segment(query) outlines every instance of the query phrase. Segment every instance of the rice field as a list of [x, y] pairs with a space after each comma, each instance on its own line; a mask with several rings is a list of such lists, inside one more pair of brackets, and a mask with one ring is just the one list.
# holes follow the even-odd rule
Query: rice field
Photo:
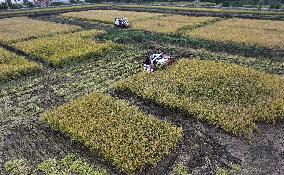
[[148, 115], [148, 116], [139, 111], [137, 108], [130, 106], [124, 102], [100, 93], [94, 93], [79, 99], [75, 100], [71, 103], [62, 106], [56, 110], [43, 114], [43, 120], [54, 128], [67, 133], [73, 138], [81, 142], [92, 150], [102, 155], [105, 159], [110, 161], [125, 172], [132, 174], [147, 165], [156, 165], [165, 155], [169, 154], [171, 148], [173, 148], [182, 137], [182, 129], [174, 126]]
[[[180, 7], [166, 10], [156, 14], [150, 5], [145, 11], [131, 11], [130, 6], [113, 5], [114, 9], [107, 5], [87, 5], [94, 10], [74, 11], [79, 9], [83, 10], [85, 6], [67, 7], [72, 12], [35, 15], [27, 17], [0, 18], [0, 170], [0, 174], [46, 175], [55, 174], [89, 175], [126, 174], [132, 175], [151, 174], [163, 175], [192, 174], [263, 174], [284, 173], [282, 163], [284, 129], [282, 125], [284, 117], [284, 98], [283, 21], [229, 18], [218, 15], [193, 16], [194, 13], [180, 13]], [[157, 66], [152, 74], [143, 70], [145, 58], [163, 50], [173, 57], [174, 63], [170, 66]], [[115, 17], [128, 17], [131, 28], [118, 28], [113, 26]], [[212, 9], [212, 13], [227, 13]], [[55, 12], [64, 12], [59, 7]], [[40, 9], [36, 9], [36, 14], [40, 13]]]
[[222, 128], [227, 131], [237, 135], [251, 135], [256, 126], [255, 121], [275, 122], [283, 118], [284, 114], [284, 103], [283, 99], [284, 95], [283, 78], [263, 73], [244, 67], [216, 62], [209, 61], [191, 60], [183, 59], [167, 70], [159, 71], [152, 75], [145, 72], [140, 73], [119, 82], [116, 86], [116, 90], [129, 91], [145, 99], [148, 99], [172, 109], [176, 109], [187, 112], [189, 116], [193, 116], [201, 120], [207, 121]]
[[282, 21], [253, 20], [239, 19], [228, 19], [226, 20], [217, 22], [211, 25], [206, 26], [202, 28], [187, 32], [183, 35], [186, 36], [196, 38], [203, 39], [211, 41], [222, 42], [230, 44], [230, 43], [242, 45], [253, 45], [259, 47], [274, 49], [284, 49], [284, 30], [283, 32], [284, 22]]
[[165, 34], [178, 34], [183, 32], [184, 31], [199, 27], [215, 21], [220, 19], [219, 18], [211, 17], [195, 17], [176, 15], [168, 15], [166, 16], [161, 16], [153, 18], [143, 20], [139, 21], [134, 21], [132, 24], [133, 29], [142, 30], [153, 32], [155, 32]]
[[114, 23], [114, 19], [117, 17], [123, 18], [121, 17], [126, 17], [131, 21], [137, 21], [149, 18], [157, 17], [158, 16], [162, 16], [163, 14], [156, 13], [140, 12], [127, 11], [107, 10], [88, 10], [90, 11], [74, 12], [64, 13], [60, 16], [71, 18], [74, 18], [79, 19], [105, 23], [112, 24]]
[[75, 31], [81, 29], [80, 27], [69, 25], [60, 24], [51, 22], [34, 20], [26, 17], [16, 17], [12, 18], [8, 18], [0, 19], [0, 43], [9, 43], [14, 42], [33, 37], [44, 36], [51, 35], [57, 33], [62, 33], [66, 32]]
[[102, 34], [102, 31], [94, 30], [89, 30], [91, 31], [86, 31], [68, 34], [60, 34], [49, 37], [43, 37], [36, 39], [16, 43], [12, 45], [14, 47], [32, 56], [33, 57], [38, 58], [54, 66], [59, 66], [65, 63], [90, 58], [96, 56], [105, 51], [109, 49], [117, 47], [116, 45], [110, 42], [103, 43], [99, 43], [89, 38], [96, 35]]
[[3, 48], [0, 47], [0, 81], [4, 80], [18, 77], [21, 75], [28, 74], [34, 72], [40, 71], [42, 67], [39, 65], [35, 63], [29, 61], [24, 58], [24, 57], [16, 55], [17, 54], [8, 51]]

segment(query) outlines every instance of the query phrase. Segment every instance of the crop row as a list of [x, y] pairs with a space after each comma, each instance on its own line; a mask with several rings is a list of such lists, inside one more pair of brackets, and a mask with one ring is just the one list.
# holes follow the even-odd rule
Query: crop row
[[147, 115], [141, 112], [135, 107], [130, 106], [126, 103], [109, 96], [99, 93], [93, 93], [79, 99], [75, 100], [68, 104], [63, 105], [56, 110], [43, 114], [43, 120], [54, 128], [62, 131], [79, 141], [92, 150], [99, 154], [105, 159], [111, 162], [116, 166], [127, 173], [131, 174], [147, 165], [156, 165], [158, 161], [162, 159], [165, 155], [169, 154], [170, 150], [175, 146], [182, 136], [182, 130], [166, 122], [158, 120], [152, 116]]
[[0, 19], [0, 27], [1, 25], [0, 34], [0, 43], [9, 43], [31, 38], [40, 36], [44, 36], [51, 35], [57, 33], [62, 33], [66, 32], [75, 31], [81, 29], [80, 27], [76, 26], [62, 24], [52, 23], [54, 22], [42, 21], [36, 20], [25, 17], [15, 17], [13, 18], [8, 18]]
[[0, 81], [3, 80], [10, 78], [16, 77], [20, 75], [26, 74], [37, 71], [41, 70], [41, 66], [35, 63], [31, 62], [30, 62], [23, 57], [19, 56], [0, 47]]
[[153, 101], [159, 104], [185, 112], [201, 120], [203, 120], [220, 127], [227, 131], [237, 135], [250, 135], [256, 126], [257, 121], [275, 122], [284, 117], [284, 94], [283, 79], [278, 76], [260, 72], [250, 68], [219, 62], [204, 61], [198, 60], [187, 60], [185, 59], [180, 61], [168, 70], [157, 71], [155, 74], [149, 74], [142, 72], [117, 83], [116, 90], [129, 91], [148, 100]]
[[69, 34], [59, 34], [49, 37], [43, 37], [27, 41], [20, 42], [12, 44], [13, 47], [26, 53], [33, 57], [38, 58], [54, 66], [60, 66], [65, 63], [74, 61], [76, 60], [80, 60], [93, 57], [113, 47], [119, 47], [111, 42], [99, 43], [90, 38], [103, 33], [100, 31], [93, 29], [93, 30], [77, 32]]
[[199, 28], [192, 31], [188, 31], [182, 36], [187, 36], [195, 38], [213, 41], [245, 45], [254, 45], [254, 46], [267, 48], [280, 50], [284, 48], [284, 22], [282, 21], [257, 20], [237, 19], [229, 19], [220, 21], [202, 28]]

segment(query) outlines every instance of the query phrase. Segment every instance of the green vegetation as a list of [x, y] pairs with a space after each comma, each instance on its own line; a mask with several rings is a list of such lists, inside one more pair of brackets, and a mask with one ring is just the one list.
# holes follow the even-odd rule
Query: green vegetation
[[9, 175], [67, 175], [71, 174], [78, 175], [108, 175], [107, 171], [103, 169], [95, 168], [91, 165], [86, 162], [86, 161], [76, 157], [76, 156], [71, 154], [66, 156], [62, 159], [61, 160], [51, 159], [46, 160], [39, 164], [34, 168], [31, 167], [33, 166], [28, 166], [26, 162], [24, 160], [20, 159], [16, 159], [6, 162], [4, 167], [6, 172]]
[[12, 160], [5, 163], [4, 168], [6, 172], [10, 175], [28, 175], [30, 172], [31, 171], [29, 167], [27, 166], [25, 161], [21, 159], [14, 159], [16, 160]]
[[80, 60], [93, 57], [113, 47], [119, 47], [111, 42], [102, 43], [98, 43], [88, 38], [103, 33], [100, 31], [93, 29], [93, 30], [77, 32], [78, 33], [65, 34], [55, 35], [51, 37], [44, 37], [32, 40], [21, 42], [16, 43], [12, 45], [14, 47], [32, 56], [32, 57], [39, 58], [55, 66], [60, 66], [66, 63], [71, 62], [76, 60]]
[[182, 137], [182, 130], [168, 123], [159, 120], [151, 116], [146, 115], [142, 113], [135, 107], [130, 106], [124, 102], [99, 93], [93, 93], [89, 95], [61, 106], [57, 109], [43, 115], [43, 120], [51, 126], [68, 134], [75, 139], [81, 142], [92, 150], [102, 155], [105, 159], [110, 161], [115, 165], [128, 173], [133, 173], [147, 165], [155, 165], [162, 158], [169, 153], [171, 148], [173, 148]]
[[237, 135], [251, 135], [258, 121], [275, 122], [284, 117], [284, 94], [283, 79], [278, 76], [268, 74], [244, 67], [218, 62], [195, 60], [188, 60], [184, 59], [168, 70], [159, 71], [153, 74], [143, 72], [121, 81], [117, 84], [116, 89], [129, 91], [144, 98], [175, 109], [183, 111], [201, 120], [203, 120], [220, 127], [227, 131]]
[[189, 175], [190, 174], [188, 168], [181, 163], [178, 163], [174, 165], [174, 168], [172, 172], [171, 171], [171, 175]]
[[27, 61], [24, 57], [19, 56], [0, 47], [0, 81], [8, 79], [17, 77], [21, 75], [27, 74], [41, 70], [42, 67], [39, 65], [38, 64]]

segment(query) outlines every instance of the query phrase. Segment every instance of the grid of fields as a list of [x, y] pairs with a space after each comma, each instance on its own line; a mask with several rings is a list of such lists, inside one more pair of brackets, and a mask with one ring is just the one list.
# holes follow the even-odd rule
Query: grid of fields
[[58, 33], [73, 31], [81, 29], [81, 28], [76, 26], [59, 24], [50, 22], [34, 20], [26, 17], [15, 17], [13, 18], [8, 18], [0, 19], [0, 43], [7, 43], [14, 42], [25, 39], [33, 37], [36, 37], [46, 35], [44, 36], [53, 34]]
[[[211, 135], [212, 130], [215, 134], [215, 129], [226, 137], [253, 138], [258, 122], [275, 123], [281, 122], [284, 118], [284, 62], [282, 57], [284, 45], [284, 21], [256, 20], [232, 18], [228, 19], [210, 16], [185, 16], [174, 14], [109, 10], [88, 10], [44, 16], [0, 18], [0, 174], [10, 173], [35, 174], [90, 174], [99, 175], [114, 174], [170, 174], [174, 172], [213, 174], [217, 172], [231, 172], [225, 169], [234, 167], [234, 163], [239, 164], [227, 150], [223, 143]], [[172, 66], [160, 67], [153, 73], [143, 72], [143, 62], [149, 55], [165, 49], [175, 59]], [[116, 17], [127, 17], [130, 22], [130, 29], [123, 29], [110, 26]], [[251, 57], [243, 56], [248, 49], [257, 53]], [[265, 57], [266, 50], [277, 53], [275, 57]], [[225, 50], [230, 47], [236, 49], [236, 56]], [[79, 158], [68, 155], [70, 153], [79, 153]], [[223, 158], [227, 160], [229, 166], [224, 166]], [[213, 125], [214, 130], [205, 123]], [[218, 47], [209, 51], [209, 47]], [[88, 157], [85, 163], [84, 157]]]
[[252, 20], [240, 19], [228, 19], [226, 20], [217, 22], [211, 25], [191, 31], [186, 32], [183, 36], [188, 36], [212, 41], [221, 42], [245, 45], [253, 45], [262, 47], [266, 48], [277, 49], [284, 49], [284, 30], [283, 32], [284, 25], [283, 21]]
[[17, 77], [20, 75], [27, 74], [33, 72], [39, 71], [41, 68], [41, 66], [35, 63], [31, 62], [27, 60], [23, 57], [19, 56], [14, 53], [8, 51], [0, 47], [0, 81], [6, 79], [10, 78]]
[[211, 17], [195, 17], [176, 15], [169, 15], [165, 16], [161, 16], [149, 19], [142, 20], [140, 21], [135, 21], [131, 24], [134, 29], [160, 33], [167, 34], [177, 34], [183, 32], [184, 30], [188, 30], [202, 26], [215, 21], [220, 19], [219, 18]]

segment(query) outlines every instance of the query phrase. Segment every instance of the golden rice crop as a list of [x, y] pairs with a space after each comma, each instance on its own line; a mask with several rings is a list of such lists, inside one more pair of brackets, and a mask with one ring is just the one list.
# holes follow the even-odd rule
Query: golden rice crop
[[236, 19], [227, 19], [229, 20], [220, 21], [208, 26], [191, 31], [186, 32], [185, 35], [186, 36], [208, 40], [213, 40], [213, 41], [230, 43], [246, 45], [252, 45], [275, 49], [284, 49], [284, 31], [283, 29], [284, 25], [283, 21], [256, 20]]
[[135, 9], [135, 8], [150, 9], [161, 9], [166, 10], [185, 11], [191, 11], [204, 12], [215, 13], [234, 14], [248, 14], [267, 15], [278, 15], [280, 16], [284, 14], [284, 12], [268, 11], [263, 11], [249, 10], [231, 9], [212, 8], [205, 8], [187, 7], [168, 6], [159, 6], [141, 5], [118, 5], [121, 7]]
[[10, 42], [14, 42], [22, 39], [26, 39], [32, 37], [43, 36], [50, 35], [55, 33], [59, 33], [78, 30], [82, 28], [75, 26], [62, 24], [52, 23], [54, 22], [42, 21], [36, 20], [25, 17], [15, 17], [13, 18], [8, 18], [0, 19], [0, 42], [6, 42], [4, 43]]
[[205, 24], [219, 19], [220, 18], [210, 17], [195, 17], [176, 15], [169, 15], [165, 16], [161, 16], [153, 18], [151, 18], [139, 21], [131, 22], [131, 25], [134, 29], [143, 30], [160, 33], [171, 34], [177, 33], [177, 32], [183, 28], [189, 29], [197, 27]]
[[164, 14], [155, 13], [141, 12], [127, 11], [107, 10], [87, 10], [89, 11], [73, 12], [63, 13], [62, 16], [65, 17], [80, 19], [106, 23], [113, 24], [116, 17], [127, 17], [129, 20], [131, 22], [144, 19], [163, 15]]
[[0, 47], [0, 81], [4, 79], [16, 77], [20, 75], [25, 74], [32, 72], [37, 71], [41, 69], [41, 66], [35, 63], [30, 62], [28, 61], [23, 57], [19, 56]]
[[121, 81], [116, 85], [116, 89], [130, 91], [135, 94], [144, 98], [169, 107], [183, 111], [197, 118], [208, 122], [222, 128], [227, 131], [237, 135], [250, 135], [255, 127], [257, 121], [261, 121], [274, 122], [279, 119], [284, 118], [284, 79], [278, 76], [260, 72], [250, 68], [218, 62], [195, 60], [189, 60], [185, 59], [180, 61], [174, 66], [167, 70], [158, 71], [153, 74], [149, 74], [146, 72], [142, 72], [127, 79]]
[[85, 31], [68, 34], [60, 34], [49, 37], [43, 37], [32, 40], [21, 42], [16, 43], [11, 46], [21, 50], [26, 53], [36, 58], [39, 58], [55, 66], [59, 66], [67, 62], [83, 59], [89, 58], [95, 56], [104, 51], [113, 47], [117, 47], [116, 45], [110, 42], [102, 43], [98, 43], [90, 39], [89, 38], [98, 34], [102, 33], [102, 31], [94, 30]]
[[56, 129], [61, 130], [82, 143], [93, 151], [103, 156], [103, 158], [111, 162], [116, 166], [126, 172], [131, 174], [143, 167], [149, 165], [154, 165], [163, 157], [169, 153], [171, 148], [173, 148], [182, 137], [182, 129], [172, 125], [164, 121], [159, 120], [152, 116], [142, 113], [136, 107], [130, 106], [126, 103], [109, 96], [99, 93], [93, 93], [64, 105], [53, 111], [43, 114], [43, 120]]

